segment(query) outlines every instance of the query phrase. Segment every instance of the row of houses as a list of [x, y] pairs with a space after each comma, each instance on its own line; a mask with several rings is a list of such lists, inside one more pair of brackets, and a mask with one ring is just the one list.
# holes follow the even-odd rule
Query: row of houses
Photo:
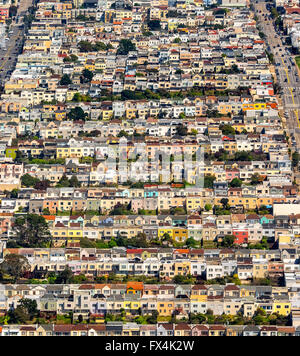
[[110, 322], [105, 325], [96, 325], [92, 324], [84, 325], [56, 325], [52, 324], [34, 325], [4, 325], [0, 328], [1, 336], [91, 336], [146, 336], [151, 337], [160, 336], [164, 337], [168, 336], [179, 337], [218, 336], [300, 336], [300, 327], [286, 326], [258, 326], [250, 325], [246, 326], [240, 325], [202, 325], [174, 324], [164, 323], [153, 325], [139, 325], [135, 323], [126, 323]]
[[76, 285], [72, 284], [64, 285], [1, 285], [0, 308], [2, 316], [6, 315], [11, 310], [15, 310], [23, 299], [30, 299], [36, 301], [38, 310], [42, 316], [49, 318], [72, 313], [74, 321], [81, 316], [83, 320], [94, 319], [98, 323], [103, 323], [106, 316], [122, 314], [127, 320], [141, 315], [146, 316], [157, 315], [162, 318], [168, 318], [176, 316], [176, 320], [188, 320], [191, 315], [204, 314], [239, 316], [249, 320], [256, 315], [258, 309], [264, 311], [266, 315], [279, 315], [288, 319], [292, 318], [295, 325], [300, 323], [297, 317], [299, 310], [299, 288], [287, 287], [253, 286], [229, 284], [223, 285], [200, 285], [144, 284], [140, 282], [127, 282], [127, 284], [86, 284]]
[[159, 249], [126, 249], [113, 248], [110, 253], [109, 250], [83, 249], [47, 249], [3, 249], [2, 256], [4, 257], [10, 254], [17, 254], [23, 256], [28, 260], [27, 277], [44, 278], [51, 272], [58, 274], [69, 267], [74, 275], [84, 275], [92, 280], [114, 274], [120, 277], [142, 276], [150, 278], [155, 278], [167, 282], [173, 280], [178, 276], [190, 277], [191, 276], [201, 280], [216, 280], [228, 277], [235, 277], [245, 283], [270, 278], [279, 281], [289, 287], [298, 287], [298, 279], [300, 274], [298, 249], [288, 248], [280, 250], [237, 250], [225, 249], [221, 250], [213, 249], [177, 249], [173, 250], [165, 248]]

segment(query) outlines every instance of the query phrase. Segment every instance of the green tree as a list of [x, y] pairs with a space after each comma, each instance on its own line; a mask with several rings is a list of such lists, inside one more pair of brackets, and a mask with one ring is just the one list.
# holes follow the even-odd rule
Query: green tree
[[189, 273], [187, 276], [180, 275], [176, 275], [173, 279], [173, 282], [176, 284], [193, 284], [194, 282], [192, 277]]
[[91, 82], [91, 79], [92, 81], [94, 75], [93, 72], [87, 69], [84, 69], [82, 72], [83, 83], [84, 82]]
[[172, 238], [169, 233], [164, 233], [162, 237], [162, 241], [165, 241], [172, 242]]
[[212, 209], [212, 205], [207, 203], [207, 205], [206, 203], [204, 207], [205, 211], [210, 211]]
[[117, 243], [113, 237], [108, 243], [108, 247], [111, 248], [118, 246], [117, 245]]
[[222, 132], [222, 134], [227, 136], [228, 135], [235, 135], [235, 130], [231, 125], [225, 124], [223, 125], [222, 123], [219, 128]]
[[21, 216], [16, 218], [14, 223], [15, 239], [18, 244], [23, 247], [28, 247], [35, 248], [48, 246], [51, 241], [51, 236], [48, 225], [44, 217], [40, 215], [34, 214], [26, 214], [28, 215]]
[[30, 320], [31, 320], [35, 317], [38, 316], [39, 312], [37, 307], [37, 303], [36, 300], [28, 299], [29, 298], [24, 298], [20, 300], [20, 307], [24, 309], [28, 315]]
[[157, 320], [159, 315], [158, 311], [154, 310], [155, 311], [152, 311], [151, 317], [150, 315], [147, 319], [148, 324], [157, 324]]
[[175, 72], [176, 75], [180, 75], [184, 73], [185, 72], [181, 69], [177, 69]]
[[124, 130], [121, 130], [117, 135], [117, 137], [121, 138], [122, 137], [128, 137], [128, 133]]
[[137, 235], [139, 236], [130, 239], [130, 244], [135, 247], [140, 248], [145, 248], [149, 247], [149, 244], [147, 240], [145, 235]]
[[187, 247], [192, 248], [194, 248], [198, 246], [198, 245], [197, 241], [193, 238], [188, 238], [186, 241], [186, 243]]
[[204, 180], [204, 188], [213, 188], [213, 182], [215, 181], [216, 177], [212, 175], [205, 175]]
[[89, 239], [85, 237], [82, 237], [80, 240], [80, 247], [83, 248], [93, 248], [95, 247], [95, 243]]
[[26, 324], [27, 321], [29, 321], [29, 316], [25, 309], [19, 306], [18, 306], [14, 309], [10, 309], [8, 312], [8, 323], [11, 324]]
[[241, 187], [242, 185], [242, 181], [238, 178], [233, 178], [235, 179], [231, 179], [233, 180], [229, 183], [230, 187], [234, 188], [238, 187]]
[[176, 131], [177, 135], [184, 136], [185, 136], [188, 134], [188, 130], [187, 127], [181, 124], [179, 124], [178, 126], [177, 124]]
[[71, 62], [76, 62], [78, 61], [78, 57], [76, 55], [72, 54], [69, 56], [64, 57], [63, 61], [66, 63]]
[[36, 184], [34, 186], [35, 189], [40, 190], [46, 190], [49, 186], [50, 188], [51, 182], [48, 180], [44, 180], [36, 182]]
[[70, 182], [66, 175], [64, 173], [63, 175], [57, 184], [56, 187], [70, 187]]
[[35, 186], [36, 183], [39, 182], [39, 179], [32, 176], [27, 173], [21, 177], [21, 183], [22, 185], [27, 187], [31, 187]]
[[68, 74], [64, 74], [61, 79], [60, 81], [60, 85], [65, 85], [63, 86], [67, 85], [72, 84], [72, 80], [70, 78]]
[[151, 20], [148, 22], [148, 26], [150, 31], [159, 31], [161, 28], [160, 20], [154, 19], [156, 20]]
[[55, 282], [58, 284], [65, 284], [72, 283], [73, 277], [73, 273], [69, 266], [66, 266], [64, 270], [59, 272], [59, 273], [57, 277]]
[[296, 167], [298, 164], [300, 159], [300, 155], [299, 153], [295, 151], [294, 153], [293, 151], [292, 158], [292, 163], [293, 167]]
[[233, 235], [225, 235], [222, 241], [222, 246], [225, 247], [232, 247], [235, 241], [235, 236]]
[[78, 45], [80, 52], [92, 52], [94, 49], [93, 44], [88, 41], [80, 41], [78, 44]]
[[237, 161], [250, 161], [252, 160], [252, 156], [251, 153], [244, 151], [238, 151], [240, 152], [235, 152], [234, 160]]
[[80, 120], [85, 121], [88, 115], [88, 114], [85, 113], [81, 107], [75, 107], [74, 109], [73, 107], [67, 115], [67, 118], [70, 120]]
[[227, 198], [222, 198], [220, 201], [221, 205], [222, 203], [223, 209], [227, 209], [226, 210], [230, 208], [229, 204], [228, 206], [229, 199]]
[[135, 51], [136, 49], [136, 48], [135, 44], [130, 41], [132, 40], [126, 39], [121, 39], [121, 40], [118, 47], [117, 52], [118, 55], [126, 55], [131, 51]]
[[69, 181], [70, 187], [80, 187], [81, 185], [79, 181], [78, 180], [77, 176], [73, 175], [70, 179]]
[[261, 183], [260, 176], [258, 173], [256, 173], [252, 175], [250, 183], [252, 184], [250, 185], [257, 185]]
[[13, 189], [10, 193], [10, 198], [13, 199], [17, 199], [18, 198], [18, 194], [19, 190], [15, 188], [16, 189]]
[[7, 274], [14, 278], [15, 283], [25, 272], [26, 272], [30, 269], [30, 265], [26, 257], [21, 255], [14, 254], [10, 254], [5, 256], [3, 262], [1, 263], [0, 268], [3, 274]]

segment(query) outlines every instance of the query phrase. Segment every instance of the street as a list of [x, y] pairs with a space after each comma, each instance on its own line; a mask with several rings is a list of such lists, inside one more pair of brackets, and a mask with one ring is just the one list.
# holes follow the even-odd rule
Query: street
[[22, 44], [25, 33], [25, 26], [23, 26], [23, 20], [29, 7], [32, 6], [33, 0], [20, 0], [17, 13], [16, 18], [19, 18], [19, 21], [13, 21], [10, 27], [9, 36], [8, 46], [5, 48], [0, 48], [0, 86], [3, 86], [5, 82], [10, 76], [15, 67], [17, 60], [19, 54], [22, 49]]
[[266, 41], [271, 53], [274, 55], [274, 63], [276, 70], [277, 79], [282, 89], [282, 98], [284, 109], [284, 115], [290, 135], [295, 137], [297, 147], [300, 151], [300, 123], [299, 118], [300, 96], [300, 79], [298, 70], [294, 59], [283, 44], [280, 35], [276, 33], [273, 21], [273, 19], [269, 19], [268, 15], [265, 19], [265, 14], [269, 14], [265, 2], [259, 2], [254, 4], [254, 5], [262, 30], [266, 37]]

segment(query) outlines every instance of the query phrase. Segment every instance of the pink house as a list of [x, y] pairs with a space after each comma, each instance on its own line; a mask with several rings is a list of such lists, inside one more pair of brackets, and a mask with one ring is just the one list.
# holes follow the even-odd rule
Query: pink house
[[9, 8], [7, 7], [8, 8], [2, 7], [0, 7], [0, 17], [2, 18], [4, 17], [5, 19], [9, 18]]
[[203, 325], [197, 325], [192, 328], [192, 336], [208, 336], [209, 332], [209, 328], [207, 326]]
[[226, 170], [226, 180], [230, 182], [231, 180], [235, 178], [239, 178], [240, 177], [240, 173], [239, 170]]
[[131, 202], [131, 209], [135, 212], [137, 213], [139, 209], [144, 209], [144, 199], [136, 198], [137, 199], [132, 199]]

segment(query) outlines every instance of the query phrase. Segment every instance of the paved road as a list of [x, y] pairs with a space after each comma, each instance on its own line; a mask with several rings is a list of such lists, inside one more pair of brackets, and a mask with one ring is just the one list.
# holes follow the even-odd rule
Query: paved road
[[23, 25], [23, 20], [29, 7], [32, 6], [33, 0], [20, 0], [18, 7], [17, 15], [18, 21], [13, 21], [10, 27], [10, 31], [8, 45], [5, 49], [0, 49], [0, 86], [3, 86], [5, 82], [9, 78], [10, 74], [14, 69], [16, 64], [18, 55], [22, 49], [22, 45], [25, 33], [25, 28], [21, 26]]
[[255, 9], [263, 32], [266, 36], [266, 41], [272, 54], [273, 52], [276, 71], [278, 81], [282, 89], [282, 101], [283, 101], [286, 123], [291, 135], [295, 136], [296, 144], [293, 148], [300, 150], [300, 114], [299, 110], [300, 106], [300, 81], [299, 72], [292, 56], [287, 50], [285, 46], [283, 45], [280, 34], [276, 34], [274, 23], [272, 19], [266, 18], [264, 16], [265, 14], [269, 15], [270, 13], [266, 8], [266, 3], [262, 1], [254, 4]]

